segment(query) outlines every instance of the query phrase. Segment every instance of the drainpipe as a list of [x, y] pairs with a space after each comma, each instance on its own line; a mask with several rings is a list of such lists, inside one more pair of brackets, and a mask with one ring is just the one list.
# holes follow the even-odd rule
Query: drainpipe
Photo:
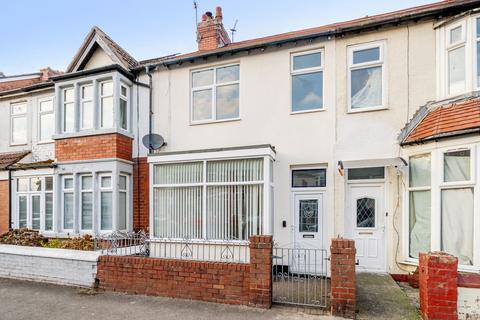
[[8, 169], [8, 191], [9, 207], [8, 205], [9, 214], [8, 227], [9, 231], [11, 231], [13, 230], [12, 225], [12, 192], [11, 183], [12, 185], [11, 178], [11, 171], [12, 170]]
[[147, 66], [145, 68], [147, 76], [149, 77], [149, 153], [152, 153], [153, 150], [151, 142], [152, 127], [153, 127], [152, 123], [153, 119], [153, 109], [152, 102], [153, 98], [152, 91], [152, 76], [150, 72], [150, 68], [151, 67]]

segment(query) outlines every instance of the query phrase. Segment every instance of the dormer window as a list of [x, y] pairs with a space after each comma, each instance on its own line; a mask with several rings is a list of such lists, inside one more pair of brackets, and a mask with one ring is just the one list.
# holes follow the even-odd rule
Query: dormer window
[[465, 60], [465, 46], [464, 25], [461, 24], [448, 29], [448, 37], [447, 56], [448, 62], [448, 93], [452, 95], [464, 92], [466, 85]]
[[130, 123], [131, 119], [131, 105], [130, 99], [132, 82], [119, 73], [114, 72], [107, 74], [98, 74], [88, 77], [69, 80], [62, 82], [56, 84], [58, 105], [57, 126], [57, 137], [61, 138], [65, 136], [80, 135], [99, 133], [121, 132], [128, 133], [131, 129]]

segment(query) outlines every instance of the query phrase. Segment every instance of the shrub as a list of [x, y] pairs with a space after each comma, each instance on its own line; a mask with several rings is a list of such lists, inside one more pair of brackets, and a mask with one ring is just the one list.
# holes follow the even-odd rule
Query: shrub
[[47, 238], [43, 236], [37, 231], [26, 229], [17, 229], [0, 235], [0, 244], [6, 244], [26, 246], [52, 248], [69, 249], [90, 251], [94, 251], [93, 238], [89, 235], [85, 235], [81, 237], [63, 239], [59, 238]]

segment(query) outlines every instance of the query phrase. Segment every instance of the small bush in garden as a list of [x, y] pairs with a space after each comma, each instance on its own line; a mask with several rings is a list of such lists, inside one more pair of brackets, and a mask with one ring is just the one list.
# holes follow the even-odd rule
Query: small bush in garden
[[64, 239], [52, 238], [48, 240], [48, 242], [43, 245], [44, 247], [53, 248], [69, 249], [89, 251], [93, 251], [93, 241], [91, 235], [84, 235], [83, 237], [79, 237], [68, 239]]
[[24, 228], [21, 229], [13, 230], [3, 234], [0, 237], [0, 244], [6, 244], [26, 246], [30, 246], [37, 247], [42, 246], [48, 242], [48, 238], [44, 237], [45, 236], [40, 235], [38, 231], [31, 230]]

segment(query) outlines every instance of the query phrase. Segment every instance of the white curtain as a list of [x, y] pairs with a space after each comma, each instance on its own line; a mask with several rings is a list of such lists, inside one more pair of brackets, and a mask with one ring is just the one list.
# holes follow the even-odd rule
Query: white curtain
[[365, 82], [362, 88], [357, 91], [351, 98], [351, 104], [352, 108], [358, 108], [379, 106], [382, 102], [382, 67], [372, 67], [363, 69], [353, 70], [351, 76], [352, 86], [352, 90], [354, 86], [354, 82], [361, 81]]
[[410, 256], [417, 259], [419, 252], [430, 252], [431, 226], [430, 222], [431, 212], [431, 191], [411, 191], [410, 196]]
[[453, 255], [458, 257], [459, 264], [469, 265], [473, 265], [473, 216], [474, 212], [473, 207], [473, 188], [463, 188], [461, 189], [452, 189], [442, 190], [442, 198], [441, 202], [442, 206], [442, 250]]
[[465, 150], [463, 151], [457, 151], [453, 152], [445, 153], [444, 160], [444, 182], [461, 181], [466, 181], [470, 180], [470, 150]]

